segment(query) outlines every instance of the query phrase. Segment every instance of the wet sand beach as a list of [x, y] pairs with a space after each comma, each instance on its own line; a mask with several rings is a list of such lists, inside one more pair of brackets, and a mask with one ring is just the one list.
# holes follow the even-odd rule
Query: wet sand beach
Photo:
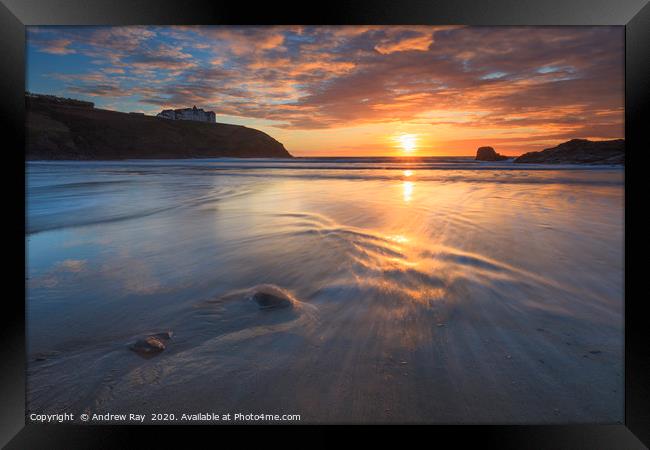
[[[298, 159], [292, 160], [196, 160], [100, 162], [29, 162], [27, 168], [27, 250], [28, 410], [38, 412], [242, 413], [301, 414], [301, 423], [609, 423], [623, 420], [623, 219], [624, 171], [621, 167], [541, 166], [514, 167], [512, 163], [479, 163], [461, 158], [427, 158], [412, 162], [394, 159]], [[141, 338], [172, 330], [162, 350], [147, 358], [129, 348]]]

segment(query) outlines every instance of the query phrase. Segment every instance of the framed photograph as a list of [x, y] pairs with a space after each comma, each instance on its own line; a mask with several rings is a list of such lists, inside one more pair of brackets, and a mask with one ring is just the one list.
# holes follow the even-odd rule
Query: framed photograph
[[633, 172], [649, 144], [643, 117], [648, 107], [650, 5], [643, 1], [329, 2], [309, 11], [275, 4], [255, 6], [222, 2], [1, 1], [3, 124], [10, 143], [5, 152], [5, 191], [16, 207], [6, 217], [17, 243], [7, 279], [15, 290], [5, 301], [2, 444], [9, 449], [131, 447], [136, 435], [233, 433], [323, 430], [323, 426], [400, 425], [419, 432], [505, 448], [646, 448], [650, 440], [649, 375], [645, 297], [630, 290], [631, 213]]

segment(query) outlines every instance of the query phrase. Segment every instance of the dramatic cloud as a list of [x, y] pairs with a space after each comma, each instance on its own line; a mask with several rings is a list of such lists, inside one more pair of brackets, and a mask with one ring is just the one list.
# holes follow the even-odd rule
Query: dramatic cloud
[[[32, 61], [57, 54], [59, 65], [36, 69], [29, 78], [48, 87], [44, 90], [91, 97], [100, 104], [119, 104], [124, 109], [154, 111], [163, 108], [197, 105], [214, 110], [218, 116], [260, 126], [291, 141], [305, 131], [336, 133], [343, 128], [376, 126], [417, 133], [433, 147], [443, 144], [466, 149], [476, 140], [502, 143], [505, 150], [517, 153], [574, 137], [615, 138], [623, 136], [624, 35], [622, 27], [429, 27], [425, 26], [257, 27], [210, 27], [139, 27], [29, 28], [28, 40]], [[306, 151], [313, 146], [302, 137], [297, 143]]]

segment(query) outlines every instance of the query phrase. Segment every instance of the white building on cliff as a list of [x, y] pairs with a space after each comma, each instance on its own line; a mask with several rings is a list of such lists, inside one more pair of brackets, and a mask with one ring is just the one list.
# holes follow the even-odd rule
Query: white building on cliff
[[164, 110], [157, 114], [157, 117], [160, 117], [172, 120], [187, 120], [204, 122], [215, 123], [216, 121], [216, 114], [212, 111], [205, 111], [202, 109], [198, 109], [194, 105], [193, 108], [173, 109]]

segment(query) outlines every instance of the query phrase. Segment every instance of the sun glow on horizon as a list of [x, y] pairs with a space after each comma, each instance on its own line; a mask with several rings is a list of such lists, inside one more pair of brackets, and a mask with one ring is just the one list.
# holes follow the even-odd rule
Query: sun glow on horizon
[[395, 138], [399, 146], [404, 154], [411, 154], [416, 151], [418, 138], [417, 134], [401, 134]]

